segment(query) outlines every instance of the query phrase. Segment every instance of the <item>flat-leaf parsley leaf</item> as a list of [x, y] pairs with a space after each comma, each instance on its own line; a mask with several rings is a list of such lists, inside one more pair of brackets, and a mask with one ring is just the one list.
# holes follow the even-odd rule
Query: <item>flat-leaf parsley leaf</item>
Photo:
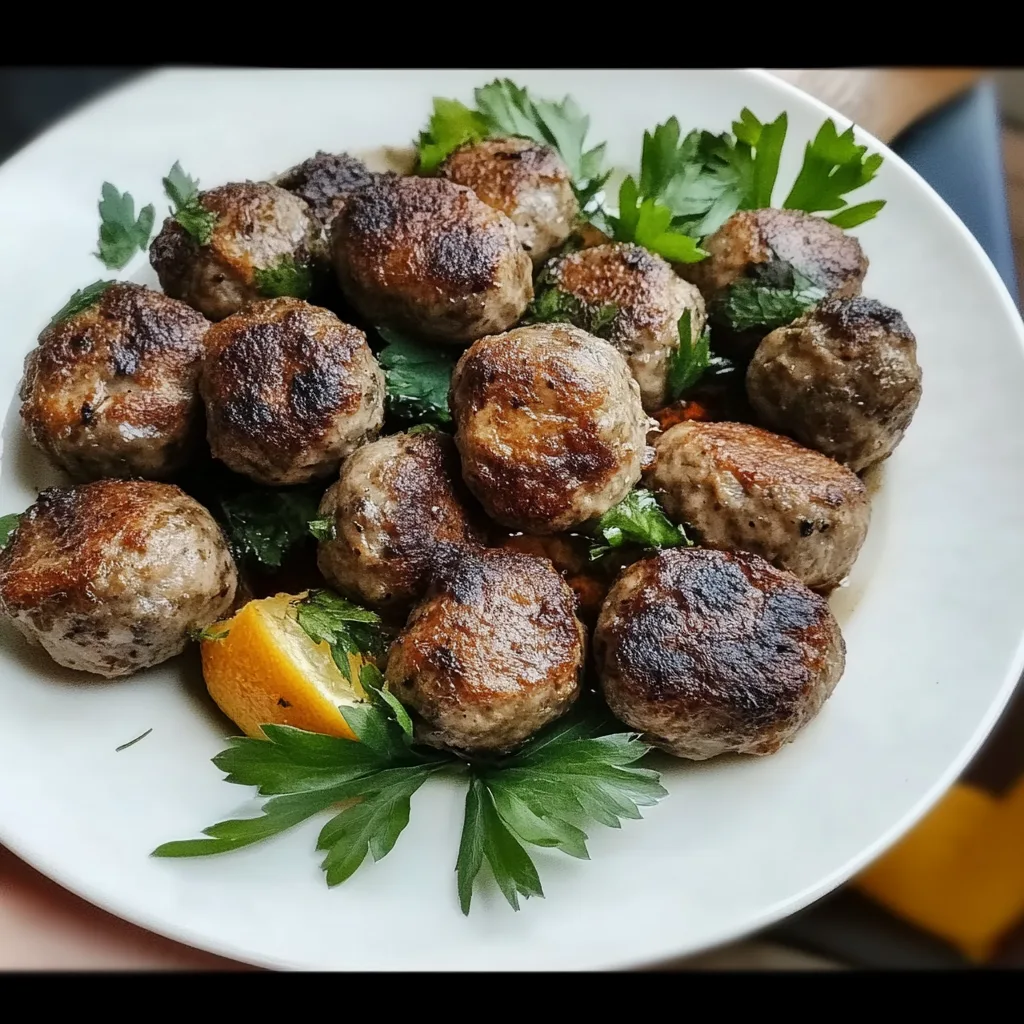
[[20, 521], [21, 515], [17, 513], [12, 513], [0, 517], [0, 551], [2, 551], [7, 545], [11, 536], [18, 526]]
[[50, 326], [53, 326], [76, 315], [94, 304], [103, 294], [110, 287], [117, 282], [110, 280], [99, 280], [82, 289], [76, 290], [63, 307], [54, 314], [50, 321]]
[[155, 210], [152, 204], [144, 206], [136, 219], [133, 196], [127, 192], [122, 194], [110, 182], [104, 182], [101, 189], [101, 197], [98, 206], [101, 221], [99, 231], [97, 258], [109, 269], [122, 269], [137, 250], [145, 250], [153, 228]]
[[313, 272], [309, 263], [299, 262], [290, 254], [285, 253], [271, 266], [266, 268], [254, 267], [253, 272], [254, 282], [260, 294], [269, 298], [289, 296], [305, 299], [311, 294], [313, 283]]
[[352, 679], [349, 655], [378, 655], [383, 653], [385, 645], [379, 626], [381, 620], [378, 614], [353, 603], [326, 589], [313, 590], [294, 605], [298, 624], [315, 643], [326, 642], [330, 645], [333, 660], [347, 681]]
[[715, 322], [723, 324], [736, 333], [753, 328], [769, 331], [792, 322], [824, 298], [827, 292], [785, 261], [773, 260], [767, 263], [755, 265], [748, 276], [740, 277], [729, 286], [720, 298], [713, 303], [711, 315]]
[[288, 489], [254, 488], [221, 498], [219, 502], [228, 539], [238, 560], [251, 559], [269, 568], [279, 568], [288, 551], [309, 536], [309, 521], [316, 516], [322, 489], [316, 485]]
[[646, 488], [636, 488], [599, 518], [595, 529], [596, 539], [590, 547], [589, 556], [591, 560], [596, 560], [627, 543], [635, 544], [650, 548], [660, 548], [691, 544], [684, 530], [669, 520], [654, 495]]
[[200, 245], [208, 245], [217, 221], [217, 215], [202, 206], [197, 179], [193, 179], [182, 170], [180, 163], [176, 161], [166, 177], [162, 179], [165, 192], [172, 203], [171, 213], [176, 221]]
[[707, 326], [695, 340], [693, 336], [691, 311], [688, 307], [679, 319], [677, 326], [680, 344], [669, 356], [667, 375], [667, 390], [670, 401], [674, 401], [698, 382], [711, 364], [710, 345], [710, 333]]
[[441, 348], [417, 342], [389, 329], [378, 328], [378, 332], [387, 344], [376, 357], [386, 375], [386, 401], [389, 415], [400, 422], [430, 422], [444, 426], [451, 422], [448, 400], [451, 376], [458, 355]]

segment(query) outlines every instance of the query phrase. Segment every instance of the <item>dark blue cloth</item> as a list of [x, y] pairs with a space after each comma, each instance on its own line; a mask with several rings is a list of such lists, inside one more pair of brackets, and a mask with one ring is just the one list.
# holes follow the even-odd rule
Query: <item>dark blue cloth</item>
[[993, 83], [984, 83], [914, 125], [895, 141], [893, 148], [929, 182], [958, 215], [986, 251], [1015, 300], [1019, 299], [1006, 195], [997, 94]]

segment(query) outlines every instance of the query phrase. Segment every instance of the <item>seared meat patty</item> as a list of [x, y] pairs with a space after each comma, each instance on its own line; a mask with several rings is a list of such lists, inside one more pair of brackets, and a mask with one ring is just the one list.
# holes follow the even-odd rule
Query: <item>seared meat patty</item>
[[450, 400], [465, 481], [489, 514], [503, 526], [541, 534], [560, 532], [595, 518], [622, 499], [638, 480], [647, 451], [646, 434], [652, 423], [643, 412], [638, 388], [621, 356], [610, 344], [568, 324], [537, 324], [479, 340], [462, 355], [453, 373]]
[[381, 179], [353, 194], [335, 219], [332, 230], [334, 265], [343, 294], [368, 322], [439, 342], [462, 344], [509, 327], [521, 317], [532, 296], [531, 262], [518, 240], [515, 225], [505, 215], [482, 202], [470, 189], [438, 178], [398, 177]]
[[150, 247], [150, 261], [166, 294], [187, 302], [213, 321], [223, 319], [253, 300], [285, 294], [308, 298], [315, 278], [325, 265], [326, 247], [321, 226], [307, 203], [287, 190], [264, 182], [231, 183], [199, 194], [198, 204], [216, 218], [208, 243], [202, 244], [173, 217], [168, 217]]
[[26, 360], [20, 394], [22, 422], [30, 439], [76, 480], [133, 476], [167, 478], [183, 467], [202, 440], [203, 421], [197, 386], [208, 322], [195, 310], [154, 290], [132, 283], [114, 283], [86, 308], [45, 328]]
[[346, 153], [334, 154], [318, 151], [314, 156], [291, 168], [275, 180], [275, 184], [305, 200], [325, 229], [329, 230], [334, 217], [348, 196], [382, 177], [395, 177], [391, 172], [385, 175], [370, 171], [362, 161]]
[[688, 421], [670, 428], [656, 442], [657, 461], [646, 479], [670, 518], [694, 529], [706, 547], [754, 552], [813, 588], [827, 590], [836, 587], [849, 572], [866, 537], [870, 515], [869, 497], [863, 484], [853, 472], [821, 454], [802, 447], [791, 440], [742, 423]]
[[483, 202], [507, 215], [515, 225], [520, 241], [536, 267], [569, 238], [579, 211], [569, 170], [554, 148], [527, 139], [511, 137], [489, 139], [457, 148], [439, 167], [439, 175], [457, 184], [469, 187]]
[[825, 293], [824, 297], [852, 297], [860, 294], [868, 263], [858, 240], [823, 218], [799, 211], [773, 208], [738, 212], [701, 244], [710, 256], [699, 262], [677, 266], [677, 271], [698, 286], [705, 300], [715, 331], [715, 342], [731, 355], [749, 358], [760, 340], [774, 326], [733, 331], [722, 313], [721, 305], [727, 298], [730, 287], [744, 279], [789, 268], [797, 275]]
[[581, 314], [576, 325], [591, 330], [598, 318], [612, 313], [600, 333], [621, 352], [639, 386], [644, 409], [651, 413], [664, 406], [667, 398], [667, 379], [670, 359], [680, 346], [679, 322], [685, 311], [690, 312], [691, 344], [702, 334], [706, 319], [704, 301], [697, 287], [678, 276], [667, 261], [636, 244], [610, 243], [581, 250], [551, 261], [544, 275], [553, 287], [577, 300]]
[[202, 369], [200, 386], [208, 420], [208, 438], [213, 455], [235, 471], [261, 483], [273, 485], [297, 484], [333, 474], [347, 455], [378, 433], [384, 416], [384, 378], [361, 330], [344, 323], [328, 310], [292, 297], [255, 302], [211, 328], [207, 337], [208, 354]]
[[58, 664], [110, 678], [126, 675], [164, 661], [184, 650], [190, 630], [204, 628], [226, 614], [233, 604], [238, 583], [235, 566], [221, 529], [206, 509], [173, 485], [146, 481], [103, 480], [67, 489], [46, 489], [21, 518], [16, 531], [0, 555], [0, 608], [26, 637], [41, 644]]
[[391, 647], [386, 676], [391, 691], [421, 719], [418, 738], [430, 744], [470, 752], [505, 752], [516, 747], [541, 728], [563, 715], [577, 698], [584, 657], [585, 632], [575, 615], [575, 597], [548, 560], [497, 549], [484, 550], [457, 548], [439, 562], [436, 577], [424, 600], [413, 610], [405, 630]]
[[469, 497], [462, 482], [457, 451], [451, 436], [435, 429], [421, 433], [389, 435], [359, 449], [342, 464], [340, 479], [326, 492], [319, 509], [320, 516], [331, 518], [335, 525], [335, 538], [319, 542], [318, 565], [325, 578], [343, 594], [381, 611], [404, 615], [413, 601], [421, 598], [433, 575], [435, 558], [440, 546], [482, 544], [485, 538], [467, 507]]
[[842, 675], [845, 663], [845, 643], [827, 603], [788, 573], [774, 568], [757, 555], [700, 549], [669, 548], [627, 567], [607, 597], [594, 634], [594, 655], [602, 691], [613, 714], [652, 743], [678, 757], [701, 760], [730, 752], [763, 755], [777, 751], [816, 715]]
[[888, 457], [900, 443], [920, 401], [922, 373], [916, 357], [916, 340], [900, 313], [870, 298], [829, 299], [789, 326], [775, 330], [761, 342], [747, 371], [747, 393], [763, 425], [786, 434], [859, 472]]

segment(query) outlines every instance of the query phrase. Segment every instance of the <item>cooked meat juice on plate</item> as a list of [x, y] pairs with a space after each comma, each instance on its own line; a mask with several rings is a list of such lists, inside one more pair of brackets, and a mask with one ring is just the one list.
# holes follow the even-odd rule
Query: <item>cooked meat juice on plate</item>
[[165, 843], [154, 854], [187, 857], [235, 850], [334, 808], [318, 839], [329, 885], [390, 851], [408, 819], [412, 794], [436, 772], [467, 785], [465, 820], [456, 863], [459, 902], [466, 913], [484, 861], [509, 904], [543, 893], [528, 845], [586, 856], [586, 825], [614, 825], [667, 795], [647, 755], [653, 747], [682, 759], [777, 752], [818, 713], [843, 674], [846, 644], [826, 598], [851, 570], [870, 527], [870, 495], [861, 477], [896, 451], [922, 395], [914, 334], [899, 312], [861, 294], [869, 259], [850, 230], [881, 212], [881, 199], [850, 205], [846, 196], [872, 180], [882, 159], [825, 121], [785, 199], [773, 207], [787, 116], [763, 123], [745, 109], [729, 132], [682, 131], [675, 117], [644, 134], [640, 168], [612, 194], [602, 146], [583, 149], [589, 121], [571, 98], [547, 102], [504, 80], [476, 89], [473, 106], [438, 98], [411, 160], [374, 171], [352, 154], [319, 152], [271, 181], [228, 182], [204, 191], [177, 163], [162, 181], [172, 208], [150, 245], [155, 210], [103, 183], [98, 258], [118, 270], [146, 247], [163, 291], [111, 279], [84, 286], [56, 313], [27, 359], [19, 397], [25, 434], [72, 482], [45, 490], [27, 511], [0, 519], [0, 609], [60, 665], [112, 679], [161, 663], [198, 641], [209, 695], [245, 734], [214, 760], [235, 781], [270, 797], [258, 818], [217, 823], [197, 839]]

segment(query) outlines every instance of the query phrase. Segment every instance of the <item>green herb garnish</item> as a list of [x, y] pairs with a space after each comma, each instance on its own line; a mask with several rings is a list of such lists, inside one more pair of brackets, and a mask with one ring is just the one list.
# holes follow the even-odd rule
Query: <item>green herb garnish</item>
[[134, 200], [129, 192], [121, 193], [110, 182], [104, 182], [101, 189], [101, 197], [98, 206], [101, 221], [99, 233], [97, 257], [109, 269], [122, 269], [137, 250], [144, 251], [149, 241], [154, 222], [155, 210], [153, 204], [145, 205], [135, 218]]
[[307, 299], [312, 290], [313, 282], [312, 269], [308, 263], [297, 262], [291, 254], [283, 254], [272, 267], [264, 268], [255, 267], [253, 271], [255, 285], [260, 294], [269, 298], [292, 296], [302, 299]]
[[53, 326], [74, 316], [93, 305], [103, 294], [110, 287], [117, 282], [110, 280], [100, 280], [75, 292], [60, 310], [51, 318], [49, 326]]
[[735, 332], [756, 328], [767, 332], [790, 323], [809, 310], [825, 297], [827, 292], [787, 262], [778, 259], [766, 263], [755, 265], [748, 276], [739, 278], [728, 287], [720, 298], [713, 303], [711, 311], [712, 318]]
[[224, 821], [203, 830], [205, 838], [165, 843], [152, 852], [159, 857], [189, 857], [223, 853], [261, 842], [331, 807], [342, 807], [321, 829], [317, 843], [328, 885], [336, 885], [350, 877], [369, 856], [377, 862], [391, 851], [410, 818], [412, 796], [430, 775], [443, 769], [459, 772], [468, 782], [465, 818], [456, 866], [459, 900], [464, 914], [470, 910], [474, 886], [485, 860], [501, 892], [516, 911], [521, 897], [543, 896], [539, 876], [525, 846], [559, 849], [576, 858], [587, 858], [585, 824], [596, 823], [618, 828], [623, 818], [639, 819], [641, 806], [650, 806], [666, 795], [656, 771], [634, 766], [650, 749], [633, 734], [594, 735], [605, 727], [605, 720], [577, 713], [567, 716], [525, 745], [518, 753], [483, 765], [415, 745], [411, 718], [387, 688], [378, 668], [366, 664], [360, 674], [360, 684], [369, 700], [339, 709], [359, 743], [283, 726], [263, 725], [266, 740], [238, 738], [212, 760], [230, 783], [257, 787], [259, 796], [268, 798], [259, 817]]
[[316, 515], [323, 487], [306, 486], [287, 490], [266, 488], [248, 490], [220, 499], [226, 533], [237, 560], [251, 559], [266, 567], [279, 568], [289, 550], [309, 536], [309, 523]]
[[668, 519], [654, 495], [648, 489], [636, 488], [599, 518], [595, 530], [596, 537], [589, 550], [590, 560], [597, 560], [627, 543], [634, 544], [649, 548], [660, 548], [691, 544], [684, 530]]
[[517, 136], [550, 146], [558, 152], [570, 173], [581, 211], [596, 197], [610, 174], [602, 171], [606, 144], [584, 150], [590, 120], [569, 95], [559, 102], [532, 98], [526, 89], [504, 78], [474, 90], [477, 109], [471, 109], [458, 101], [435, 98], [428, 128], [419, 135], [419, 170], [425, 174], [437, 168], [450, 153], [464, 144], [498, 136]]
[[336, 536], [336, 527], [335, 520], [333, 518], [319, 518], [313, 519], [308, 522], [308, 528], [310, 533], [317, 539], [321, 541], [327, 541], [334, 540]]
[[610, 303], [597, 307], [589, 305], [570, 293], [564, 291], [553, 284], [545, 285], [543, 272], [538, 278], [535, 297], [521, 322], [526, 324], [563, 322], [570, 323], [596, 336], [607, 339], [618, 312], [618, 305]]
[[377, 328], [386, 345], [376, 357], [386, 376], [386, 401], [389, 415], [400, 422], [416, 422], [427, 421], [443, 425], [451, 422], [448, 400], [451, 376], [458, 354], [436, 346], [417, 342], [387, 328]]
[[298, 624], [315, 643], [325, 642], [329, 644], [334, 662], [347, 680], [352, 681], [349, 655], [383, 655], [386, 646], [380, 627], [381, 618], [378, 614], [355, 604], [328, 590], [311, 590], [306, 597], [294, 603]]
[[[784, 112], [771, 122], [762, 122], [745, 107], [729, 133], [715, 134], [697, 129], [681, 138], [679, 122], [674, 117], [645, 134], [637, 196], [641, 204], [649, 200], [669, 211], [670, 231], [699, 238], [712, 234], [737, 210], [770, 208], [789, 120]], [[867, 155], [865, 147], [854, 144], [852, 127], [840, 134], [829, 118], [806, 148], [802, 167], [782, 207], [810, 212], [840, 210], [829, 220], [843, 228], [853, 227], [874, 217], [885, 205], [882, 199], [847, 208], [846, 195], [873, 180], [883, 159], [879, 154]], [[608, 220], [599, 215], [594, 223], [603, 229]]]
[[630, 176], [623, 181], [619, 193], [619, 211], [617, 216], [608, 215], [606, 219], [611, 235], [616, 241], [631, 242], [640, 245], [672, 262], [681, 263], [697, 262], [707, 257], [708, 253], [700, 248], [698, 239], [672, 226], [673, 217], [671, 209], [652, 198], [644, 198], [634, 178]]
[[677, 326], [680, 343], [678, 347], [669, 357], [667, 375], [667, 390], [670, 401], [675, 401], [686, 391], [693, 387], [702, 377], [711, 364], [710, 345], [710, 333], [706, 326], [697, 339], [693, 339], [691, 312], [688, 307], [679, 319]]
[[217, 215], [205, 209], [201, 203], [198, 179], [193, 179], [182, 170], [180, 163], [176, 161], [166, 177], [162, 179], [165, 192], [173, 204], [170, 212], [179, 225], [201, 246], [209, 243], [217, 221]]
[[11, 536], [18, 526], [20, 521], [21, 515], [12, 513], [0, 517], [0, 551], [2, 551], [7, 545]]

